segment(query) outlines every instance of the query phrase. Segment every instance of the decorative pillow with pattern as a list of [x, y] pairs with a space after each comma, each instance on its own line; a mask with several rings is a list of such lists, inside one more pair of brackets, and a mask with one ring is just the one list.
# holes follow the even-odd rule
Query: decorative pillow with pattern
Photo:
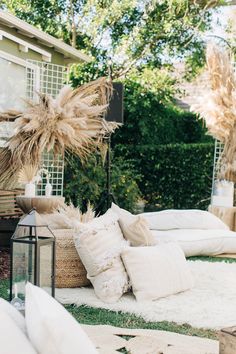
[[118, 221], [118, 217], [110, 208], [105, 214], [84, 225], [84, 227], [77, 232], [75, 232], [74, 239], [76, 248], [81, 259], [87, 271], [87, 276], [93, 285], [95, 293], [102, 301], [110, 303], [115, 302], [128, 290], [128, 278], [120, 255], [127, 243], [124, 239]]

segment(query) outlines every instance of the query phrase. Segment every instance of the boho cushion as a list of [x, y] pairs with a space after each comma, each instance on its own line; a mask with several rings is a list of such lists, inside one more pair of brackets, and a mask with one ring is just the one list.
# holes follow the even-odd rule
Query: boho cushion
[[26, 334], [26, 331], [25, 320], [22, 314], [13, 306], [7, 301], [1, 298], [0, 299], [0, 309], [1, 313], [2, 311], [6, 313], [15, 323], [19, 328], [20, 330]]
[[147, 301], [154, 300], [174, 294], [190, 289], [193, 285], [193, 279], [183, 252], [177, 244], [173, 243], [149, 247], [129, 247], [122, 252], [122, 257], [128, 274], [130, 278], [132, 289], [135, 296], [138, 301]]
[[18, 325], [9, 314], [4, 311], [5, 310], [0, 309], [0, 333], [1, 333], [0, 352], [2, 354], [36, 354], [36, 350], [35, 350], [24, 332], [20, 329]]
[[57, 288], [72, 288], [86, 286], [91, 283], [87, 278], [87, 272], [81, 260], [75, 247], [74, 240], [74, 230], [70, 229], [64, 229], [60, 230], [53, 230], [56, 240], [56, 279], [55, 283]]
[[[26, 323], [29, 339], [39, 353], [46, 354], [85, 354], [98, 354], [98, 353], [94, 346], [79, 324], [69, 313], [65, 308], [43, 290], [27, 282], [26, 287], [26, 301], [25, 305]], [[25, 353], [22, 349], [21, 353]]]
[[129, 212], [112, 203], [112, 210], [118, 215], [119, 219], [119, 223], [123, 233], [124, 237], [129, 241], [131, 246], [150, 246], [156, 243], [155, 239], [151, 231], [150, 231], [148, 223], [144, 217], [137, 215], [138, 216], [133, 215]]
[[118, 223], [118, 216], [109, 209], [105, 214], [84, 225], [84, 229], [75, 234], [75, 245], [79, 255], [88, 273], [88, 277], [93, 285], [96, 295], [105, 302], [116, 302], [128, 288], [128, 281], [126, 272], [120, 256], [122, 250], [126, 244]]
[[149, 226], [151, 230], [161, 230], [184, 229], [216, 229], [229, 230], [229, 227], [222, 221], [217, 217], [211, 213], [206, 211], [192, 209], [194, 210], [166, 210], [158, 212], [145, 213], [141, 214], [148, 222]]

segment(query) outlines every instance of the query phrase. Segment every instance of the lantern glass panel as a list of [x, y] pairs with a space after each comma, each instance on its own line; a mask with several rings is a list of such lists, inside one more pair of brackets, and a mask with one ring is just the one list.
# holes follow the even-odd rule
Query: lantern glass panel
[[39, 277], [40, 287], [43, 288], [51, 295], [52, 291], [52, 287], [53, 257], [52, 258], [53, 251], [53, 243], [49, 243], [40, 246], [39, 268]]
[[[28, 281], [34, 284], [35, 282], [35, 244], [31, 243], [27, 243], [13, 242], [13, 248], [12, 250], [13, 254], [12, 275], [13, 295], [16, 295], [15, 292], [17, 289], [18, 297], [24, 300], [25, 294], [25, 283]], [[23, 240], [28, 241], [31, 239], [29, 238]]]
[[54, 237], [47, 226], [39, 226], [35, 227], [25, 226], [21, 226], [17, 228], [14, 234], [14, 239], [16, 239], [24, 237], [28, 237], [32, 236], [34, 241], [36, 236], [41, 237]]

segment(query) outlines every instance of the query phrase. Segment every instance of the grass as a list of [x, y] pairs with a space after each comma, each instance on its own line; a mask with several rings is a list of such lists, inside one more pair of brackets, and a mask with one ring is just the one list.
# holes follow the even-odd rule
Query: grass
[[[74, 318], [82, 324], [97, 325], [108, 325], [125, 328], [143, 329], [147, 329], [162, 330], [167, 331], [193, 336], [208, 338], [213, 339], [217, 339], [217, 331], [202, 329], [194, 328], [187, 324], [179, 325], [173, 322], [161, 321], [163, 322], [147, 322], [140, 317], [134, 315], [111, 311], [103, 309], [92, 308], [87, 306], [80, 306], [66, 305], [65, 308], [72, 314]], [[222, 262], [235, 263], [236, 259], [223, 258], [207, 257], [189, 257], [188, 259], [193, 261], [197, 260], [215, 262]], [[9, 284], [8, 280], [0, 280], [0, 297], [8, 299], [8, 292]]]
[[213, 262], [218, 262], [235, 263], [236, 261], [236, 259], [234, 258], [225, 258], [217, 257], [201, 256], [197, 256], [195, 257], [189, 257], [186, 259], [191, 260], [196, 261], [196, 260], [212, 262], [215, 263]]
[[212, 330], [207, 330], [194, 328], [187, 324], [179, 325], [173, 322], [161, 321], [163, 322], [146, 322], [143, 318], [130, 314], [125, 314], [120, 312], [116, 312], [103, 309], [98, 309], [85, 306], [75, 307], [77, 306], [64, 306], [75, 318], [78, 322], [85, 324], [90, 324], [97, 325], [104, 324], [123, 328], [144, 329], [162, 330], [167, 331], [193, 336], [203, 337], [208, 338], [217, 339], [217, 332]]

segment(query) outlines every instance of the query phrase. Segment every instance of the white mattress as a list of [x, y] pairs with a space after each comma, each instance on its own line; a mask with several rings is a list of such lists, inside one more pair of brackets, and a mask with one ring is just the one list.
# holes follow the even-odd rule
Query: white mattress
[[155, 237], [157, 243], [176, 242], [180, 245], [184, 252], [185, 256], [206, 255], [215, 255], [225, 253], [236, 253], [236, 232], [220, 229], [179, 229], [174, 229], [172, 230], [151, 230]]

